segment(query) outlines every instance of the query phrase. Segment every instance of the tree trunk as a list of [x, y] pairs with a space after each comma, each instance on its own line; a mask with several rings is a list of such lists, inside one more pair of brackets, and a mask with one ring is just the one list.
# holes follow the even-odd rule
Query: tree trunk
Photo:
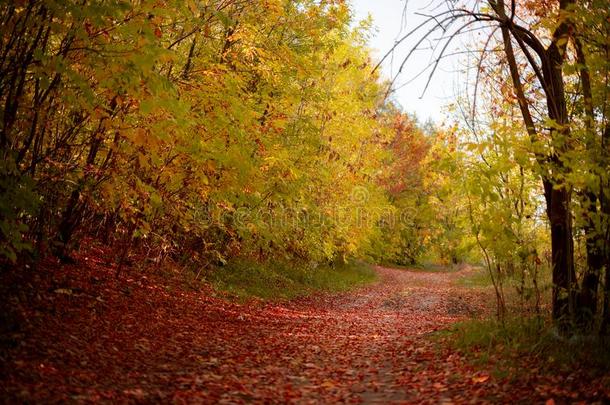
[[604, 256], [603, 247], [601, 243], [603, 238], [596, 229], [595, 223], [599, 216], [596, 205], [598, 200], [595, 195], [591, 193], [587, 193], [584, 198], [585, 203], [588, 204], [584, 220], [585, 222], [584, 228], [587, 258], [587, 266], [581, 282], [581, 287], [578, 298], [576, 315], [578, 324], [584, 329], [589, 330], [592, 328], [598, 308], [598, 295], [600, 276], [602, 273], [604, 265]]
[[[600, 218], [600, 213], [597, 206], [598, 202], [602, 202], [603, 198], [597, 195], [605, 193], [602, 185], [599, 191], [589, 185], [582, 193], [582, 201], [585, 209], [583, 215], [587, 260], [587, 266], [582, 281], [578, 302], [577, 322], [586, 330], [591, 330], [593, 326], [598, 307], [598, 293], [600, 277], [604, 266], [603, 232], [600, 232], [596, 225]], [[596, 150], [602, 150], [596, 141], [596, 135], [594, 127], [595, 117], [591, 79], [583, 46], [578, 36], [574, 41], [578, 63], [580, 67], [579, 72], [584, 103], [586, 137], [585, 142], [586, 150], [593, 154], [597, 154]]]
[[[610, 334], [610, 252], [607, 250], [605, 253], [605, 267], [604, 288], [604, 292], [603, 297], [604, 297], [602, 313], [602, 320], [600, 330], [600, 335], [605, 335]], [[606, 242], [607, 246], [610, 244], [610, 240], [607, 239]]]
[[[546, 97], [548, 116], [555, 123], [550, 131], [550, 137], [554, 151], [549, 154], [536, 153], [536, 158], [541, 169], [548, 217], [551, 229], [553, 293], [553, 319], [562, 327], [571, 320], [576, 304], [575, 287], [576, 279], [574, 266], [571, 207], [571, 190], [560, 184], [560, 179], [566, 169], [559, 157], [568, 150], [570, 133], [562, 69], [565, 57], [567, 40], [571, 23], [566, 19], [554, 31], [550, 45], [545, 50], [539, 42], [534, 44], [534, 51], [539, 55], [542, 72], [535, 70]], [[505, 4], [503, 0], [489, 2], [502, 21], [500, 26], [503, 38], [504, 48], [513, 86], [528, 134], [533, 144], [538, 141], [539, 135], [530, 111], [530, 106], [523, 87], [521, 75], [512, 42], [512, 36], [516, 39], [531, 64], [535, 65], [530, 53], [525, 48], [523, 34], [515, 29], [512, 19], [513, 15], [509, 18], [505, 10]], [[561, 0], [559, 9], [566, 10], [575, 0]]]
[[556, 189], [550, 181], [545, 180], [544, 184], [547, 207], [547, 215], [550, 223], [551, 231], [552, 259], [552, 278], [553, 282], [552, 297], [552, 311], [553, 319], [558, 321], [559, 325], [564, 326], [570, 321], [575, 308], [575, 294], [577, 290], [574, 287], [576, 280], [574, 265], [572, 230], [572, 221], [569, 207], [570, 193], [563, 189]]
[[[606, 179], [601, 179], [600, 204], [604, 227], [602, 227], [604, 233], [603, 237], [604, 241], [603, 252], [605, 272], [604, 283], [602, 321], [600, 331], [604, 335], [610, 333], [610, 180]], [[602, 147], [602, 156], [605, 162], [610, 158], [610, 123], [606, 125], [602, 138], [601, 145]]]
[[[576, 299], [578, 290], [574, 264], [571, 205], [571, 190], [568, 185], [562, 184], [560, 179], [569, 169], [562, 164], [561, 156], [570, 150], [569, 141], [571, 136], [565, 94], [563, 71], [569, 27], [568, 22], [563, 22], [553, 34], [553, 40], [546, 50], [546, 57], [542, 64], [542, 71], [549, 118], [555, 123], [550, 130], [554, 152], [550, 157], [549, 169], [552, 174], [549, 180], [545, 181], [545, 197], [547, 201], [547, 212], [551, 229], [553, 279], [553, 318], [560, 327], [565, 327], [573, 321], [577, 305]], [[570, 1], [561, 1], [561, 8], [565, 10]]]

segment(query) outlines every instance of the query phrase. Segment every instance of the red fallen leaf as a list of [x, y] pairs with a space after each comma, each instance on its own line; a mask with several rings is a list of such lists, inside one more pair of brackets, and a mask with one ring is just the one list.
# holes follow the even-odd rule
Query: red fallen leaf
[[554, 399], [550, 398], [552, 399], [548, 399], [545, 403], [547, 405], [555, 405], [555, 403]]
[[441, 383], [434, 383], [433, 386], [436, 390], [442, 391], [446, 390], [446, 386]]
[[486, 382], [489, 378], [489, 375], [480, 375], [482, 376], [478, 376], [472, 377], [472, 382], [475, 383], [482, 383]]
[[160, 28], [159, 27], [155, 27], [154, 34], [157, 38], [161, 38], [162, 34], [162, 32]]

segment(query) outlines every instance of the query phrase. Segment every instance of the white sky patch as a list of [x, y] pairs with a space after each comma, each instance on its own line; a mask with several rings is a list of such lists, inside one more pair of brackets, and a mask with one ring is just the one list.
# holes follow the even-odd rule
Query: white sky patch
[[[431, 41], [422, 42], [408, 60], [396, 82], [393, 97], [403, 108], [405, 112], [415, 113], [421, 123], [431, 119], [439, 125], [445, 118], [445, 106], [455, 100], [458, 76], [459, 56], [449, 56], [440, 62], [427, 89], [423, 95], [431, 68], [423, 72], [435, 59], [438, 55], [433, 55], [432, 48], [437, 44], [433, 41], [443, 36], [441, 31], [430, 36]], [[374, 29], [369, 42], [376, 62], [391, 49], [396, 40], [403, 36], [424, 21], [427, 18], [416, 13], [430, 14], [435, 2], [431, 0], [409, 0], [406, 12], [403, 15], [405, 0], [351, 0], [356, 20], [364, 20], [369, 13], [373, 18]], [[425, 28], [400, 44], [393, 56], [387, 59], [382, 66], [384, 77], [393, 77], [398, 71], [405, 57], [427, 31]], [[458, 51], [459, 43], [457, 40], [444, 54], [448, 55]]]

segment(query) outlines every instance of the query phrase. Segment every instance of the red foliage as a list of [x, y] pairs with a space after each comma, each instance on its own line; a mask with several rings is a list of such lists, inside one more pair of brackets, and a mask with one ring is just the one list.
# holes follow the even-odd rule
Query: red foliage
[[382, 282], [355, 292], [336, 295], [320, 295], [284, 303], [249, 302], [243, 305], [231, 303], [206, 288], [188, 288], [179, 274], [152, 274], [152, 264], [144, 273], [133, 267], [126, 270], [122, 279], [115, 279], [111, 252], [92, 247], [86, 255], [78, 256], [78, 264], [63, 266], [48, 261], [38, 269], [3, 275], [4, 303], [10, 305], [13, 328], [2, 333], [0, 396], [4, 402], [150, 402], [207, 403], [364, 402], [436, 403], [450, 400], [460, 402], [565, 400], [602, 398], [602, 386], [573, 370], [551, 377], [525, 371], [518, 380], [496, 379], [488, 372], [476, 371], [460, 354], [429, 339], [429, 333], [483, 310], [488, 306], [476, 290], [457, 287], [454, 281], [461, 273], [424, 273], [378, 268]]
[[390, 146], [392, 150], [395, 159], [391, 166], [388, 168], [387, 175], [383, 180], [384, 187], [392, 194], [397, 195], [406, 190], [421, 188], [423, 167], [422, 162], [431, 146], [415, 122], [405, 114], [397, 113], [394, 118], [393, 125], [395, 136]]
[[538, 18], [548, 17], [550, 13], [555, 12], [559, 7], [559, 0], [519, 0], [517, 3], [519, 13], [526, 17], [532, 16], [532, 15]]

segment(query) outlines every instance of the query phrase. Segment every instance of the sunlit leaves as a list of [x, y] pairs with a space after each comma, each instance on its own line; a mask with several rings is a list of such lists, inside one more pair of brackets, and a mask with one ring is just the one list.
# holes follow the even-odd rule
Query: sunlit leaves
[[[232, 1], [71, 3], [48, 1], [32, 2], [29, 7], [39, 13], [27, 31], [20, 31], [19, 12], [5, 31], [32, 43], [34, 59], [22, 70], [17, 63], [5, 65], [25, 80], [24, 102], [17, 111], [11, 148], [24, 150], [19, 170], [32, 173], [50, 220], [41, 227], [52, 240], [56, 224], [63, 228], [60, 244], [67, 245], [76, 228], [106, 232], [106, 239], [126, 242], [137, 239], [152, 249], [170, 245], [215, 262], [236, 254], [266, 258], [278, 254], [316, 261], [365, 254], [378, 234], [379, 214], [392, 208], [377, 181], [387, 152], [384, 146], [389, 127], [375, 115], [382, 103], [379, 79], [370, 73], [363, 28], [351, 29], [348, 9], [344, 2], [262, 0], [244, 4]], [[28, 47], [17, 49], [5, 42], [6, 51], [26, 55]], [[366, 204], [354, 198], [354, 190], [366, 190]], [[48, 40], [35, 39], [38, 27], [48, 30]], [[32, 125], [33, 112], [22, 106], [30, 104], [41, 114]], [[14, 98], [13, 93], [2, 90], [2, 100]], [[1, 11], [11, 14], [8, 6]]]

